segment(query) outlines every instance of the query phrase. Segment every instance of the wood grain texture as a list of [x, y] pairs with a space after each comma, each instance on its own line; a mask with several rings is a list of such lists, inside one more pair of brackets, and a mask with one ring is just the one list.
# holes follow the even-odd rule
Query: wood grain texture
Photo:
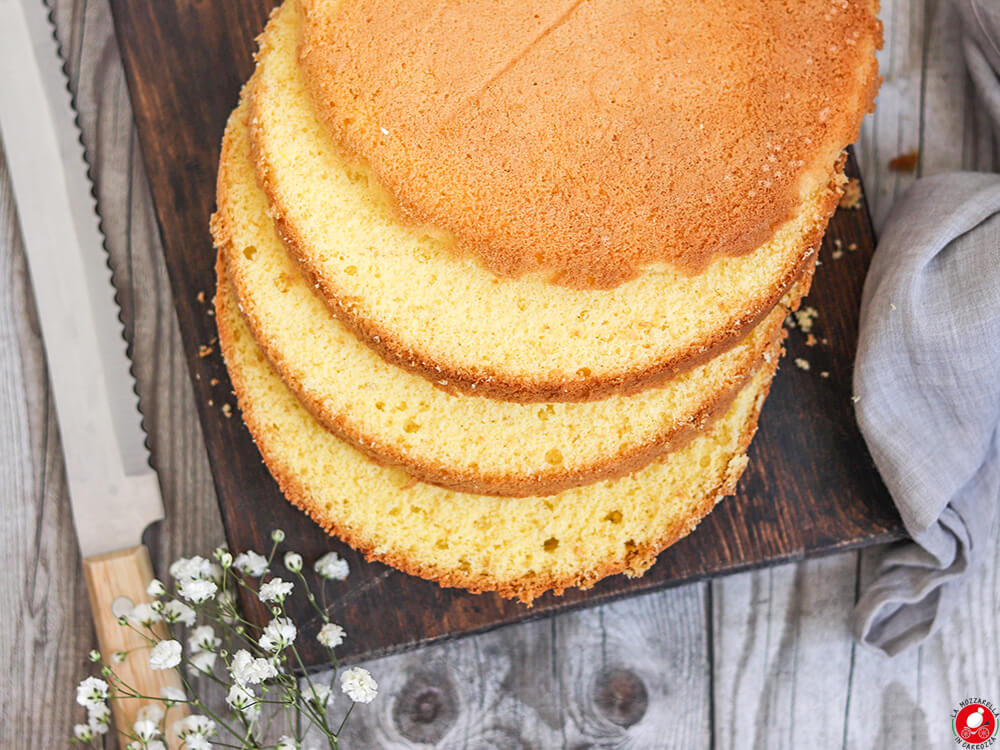
[[[831, 253], [835, 242], [857, 248], [826, 270], [811, 299], [823, 311], [812, 347], [804, 336], [789, 340], [790, 359], [809, 358], [815, 373], [790, 368], [777, 379], [736, 498], [723, 503], [694, 533], [662, 554], [658, 563], [641, 579], [609, 578], [588, 591], [542, 596], [531, 609], [491, 594], [478, 596], [447, 589], [359, 559], [359, 555], [326, 537], [314, 524], [284, 502], [241, 420], [223, 417], [220, 401], [231, 388], [202, 299], [214, 284], [213, 257], [206, 229], [213, 205], [220, 133], [250, 67], [254, 41], [272, 4], [271, 0], [213, 2], [139, 3], [111, 0], [173, 287], [175, 302], [229, 541], [234, 548], [265, 548], [270, 528], [283, 528], [309, 562], [333, 547], [350, 559], [354, 573], [330, 608], [330, 616], [358, 635], [345, 646], [345, 657], [360, 658], [582, 605], [588, 605], [709, 575], [897, 538], [899, 523], [853, 422], [850, 383], [861, 283], [873, 245], [866, 210], [838, 210], [823, 245]], [[393, 601], [396, 616], [371, 626], [362, 606], [375, 601]], [[254, 598], [244, 596], [243, 605], [258, 620], [268, 617]], [[322, 649], [306, 646], [306, 662], [321, 663]], [[309, 607], [302, 598], [293, 600], [292, 611], [308, 618]], [[170, 67], [161, 63], [172, 54]]]
[[[1000, 580], [997, 553], [987, 558], [967, 593], [968, 604], [940, 634], [920, 649], [888, 661], [846, 641], [846, 624], [856, 588], [870, 576], [878, 553], [854, 553], [689, 585], [364, 663], [383, 684], [378, 700], [351, 715], [346, 749], [377, 748], [371, 738], [394, 737], [395, 748], [490, 747], [488, 738], [518, 735], [525, 747], [746, 748], [786, 744], [793, 719], [776, 708], [808, 706], [824, 740], [834, 737], [833, 747], [933, 749], [947, 746], [949, 702], [974, 693], [1000, 698]], [[95, 642], [62, 480], [62, 462], [54, 415], [48, 404], [43, 358], [6, 178], [0, 158], [0, 507], [4, 520], [0, 592], [9, 614], [0, 620], [0, 652], [8, 677], [0, 682], [0, 747], [61, 748], [83, 712], [72, 702], [75, 683], [93, 670], [85, 655]], [[103, 221], [117, 274], [127, 273], [137, 373], [169, 515], [158, 534], [157, 567], [178, 554], [208, 551], [223, 538], [179, 335], [106, 0], [57, 0], [55, 10], [60, 39], [68, 45], [85, 137], [96, 177]], [[887, 39], [881, 62], [887, 75], [876, 114], [867, 119], [857, 150], [877, 227], [911, 177], [887, 170], [888, 159], [911, 148], [962, 139], [962, 163], [953, 166], [995, 168], [996, 146], [967, 93], [968, 84], [943, 90], [944, 99], [921, 98], [922, 79], [939, 75], [933, 66], [924, 67], [924, 46], [947, 1], [882, 0]], [[598, 664], [646, 665], [642, 681], [649, 694], [669, 693], [676, 701], [634, 723], [650, 727], [640, 740], [627, 732], [581, 738], [568, 717], [598, 714], [585, 684], [554, 675], [586, 675]], [[399, 679], [399, 673], [436, 666], [456, 673], [448, 678], [468, 729], [441, 735], [442, 720], [427, 718], [445, 701], [425, 692], [426, 680]], [[933, 116], [920, 131], [920, 110], [953, 107], [966, 111], [962, 133], [936, 131]], [[606, 701], [623, 717], [636, 709], [627, 678]], [[372, 619], [390, 616], [392, 602], [369, 600], [363, 609]], [[755, 732], [761, 708], [779, 723], [773, 732]], [[408, 739], [394, 723], [391, 706], [399, 706], [400, 723], [419, 739]], [[939, 59], [957, 61], [960, 51], [942, 46]], [[843, 649], [853, 653], [854, 665], [843, 672]], [[825, 747], [804, 734], [798, 747]], [[808, 627], [788, 623], [791, 618], [809, 617]], [[812, 690], [831, 701], [807, 701]], [[846, 707], [836, 698], [847, 684]], [[833, 725], [842, 721], [839, 743]]]

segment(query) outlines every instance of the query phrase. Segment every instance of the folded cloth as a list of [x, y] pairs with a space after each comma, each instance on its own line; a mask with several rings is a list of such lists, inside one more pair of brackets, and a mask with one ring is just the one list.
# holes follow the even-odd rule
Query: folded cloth
[[[863, 593], [854, 612], [855, 635], [862, 641], [892, 656], [928, 637], [961, 601], [965, 575], [990, 546], [1000, 495], [1000, 174], [952, 173], [917, 180], [889, 215], [863, 290], [858, 350], [854, 375], [857, 417], [863, 435], [912, 539], [892, 546], [882, 560], [874, 580]], [[954, 0], [964, 25], [963, 47], [968, 69], [984, 110], [990, 117], [1000, 140], [1000, 3], [983, 0]]]
[[[854, 614], [855, 634], [862, 641], [892, 656], [928, 637], [961, 601], [965, 575], [989, 548], [1000, 502], [1000, 174], [952, 173], [917, 180], [891, 212], [864, 285], [854, 385], [857, 418], [866, 441], [912, 540], [892, 546], [883, 558], [875, 578], [861, 596]], [[964, 25], [963, 47], [969, 72], [982, 105], [1000, 140], [1000, 3], [981, 0], [955, 0]]]

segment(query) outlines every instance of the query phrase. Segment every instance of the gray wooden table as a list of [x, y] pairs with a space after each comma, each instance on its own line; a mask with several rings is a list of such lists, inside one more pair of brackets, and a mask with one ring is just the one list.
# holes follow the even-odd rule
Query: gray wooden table
[[[373, 661], [366, 665], [383, 685], [378, 701], [353, 713], [347, 748], [945, 748], [952, 742], [949, 714], [959, 700], [976, 694], [1000, 703], [1000, 557], [995, 544], [970, 582], [964, 605], [941, 632], [923, 646], [890, 661], [855, 644], [848, 633], [848, 614], [878, 560], [879, 550], [845, 554], [699, 583]], [[0, 577], [0, 748], [66, 747], [71, 728], [82, 716], [73, 699], [75, 684], [91, 671], [85, 655], [95, 644], [66, 495], [59, 440], [9, 183], [0, 153], [0, 507], [3, 573]], [[224, 540], [189, 384], [107, 0], [53, 0], [58, 33], [66, 52], [113, 265], [117, 272], [137, 373], [167, 508], [167, 519], [159, 530], [159, 566], [181, 554], [205, 553]], [[954, 169], [997, 169], [998, 154], [963, 71], [956, 16], [947, 0], [883, 0], [886, 45], [880, 56], [884, 80], [876, 113], [865, 122], [858, 151], [877, 228], [881, 226], [896, 196], [918, 176]], [[890, 171], [890, 158], [917, 148], [921, 152], [917, 175]]]

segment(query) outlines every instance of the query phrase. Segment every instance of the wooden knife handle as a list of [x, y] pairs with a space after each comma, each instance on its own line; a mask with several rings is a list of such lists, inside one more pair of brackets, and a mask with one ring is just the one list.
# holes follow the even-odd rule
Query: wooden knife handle
[[[148, 550], [143, 544], [136, 547], [83, 559], [83, 566], [94, 622], [103, 659], [123, 682], [141, 695], [159, 697], [163, 687], [170, 686], [181, 689], [182, 685], [176, 670], [152, 670], [149, 664], [149, 642], [130, 627], [119, 624], [118, 616], [129, 612], [132, 606], [152, 600], [146, 590], [154, 575]], [[110, 702], [115, 725], [119, 732], [131, 732], [139, 709], [151, 701], [133, 698], [113, 698]], [[171, 730], [172, 723], [189, 714], [186, 704], [168, 709], [165, 719], [165, 740], [170, 750], [175, 750], [181, 746]], [[123, 663], [115, 663], [112, 656], [117, 652], [129, 652]], [[167, 636], [161, 624], [152, 628], [160, 639]]]

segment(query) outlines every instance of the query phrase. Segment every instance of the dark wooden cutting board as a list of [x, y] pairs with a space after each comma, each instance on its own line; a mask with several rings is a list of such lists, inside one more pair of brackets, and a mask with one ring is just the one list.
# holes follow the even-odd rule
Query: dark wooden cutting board
[[[271, 528], [284, 528], [290, 541], [310, 562], [332, 547], [349, 559], [353, 572], [347, 581], [331, 586], [330, 616], [351, 634], [342, 651], [351, 660], [696, 579], [896, 539], [902, 535], [900, 521], [867, 453], [853, 416], [851, 380], [861, 286], [874, 244], [867, 208], [838, 210], [824, 242], [813, 291], [805, 303], [820, 311], [809, 340], [801, 330], [791, 330], [784, 365], [772, 388], [737, 496], [724, 501], [692, 535], [665, 551], [643, 579], [610, 578], [589, 591], [544, 596], [531, 608], [489, 594], [477, 596], [442, 587], [363, 560], [346, 546], [330, 538], [284, 501], [236, 412], [228, 416], [223, 405], [236, 406], [217, 345], [214, 321], [209, 313], [214, 281], [214, 255], [207, 225], [214, 206], [215, 174], [224, 124], [251, 69], [255, 36], [262, 30], [273, 0], [110, 0], [166, 254], [176, 308], [229, 543], [234, 550], [267, 548]], [[310, 618], [304, 600], [291, 603], [300, 622]], [[265, 617], [255, 599], [243, 601], [251, 617]], [[321, 653], [306, 653], [309, 663], [320, 662]], [[797, 358], [809, 363], [809, 370], [793, 364]]]

